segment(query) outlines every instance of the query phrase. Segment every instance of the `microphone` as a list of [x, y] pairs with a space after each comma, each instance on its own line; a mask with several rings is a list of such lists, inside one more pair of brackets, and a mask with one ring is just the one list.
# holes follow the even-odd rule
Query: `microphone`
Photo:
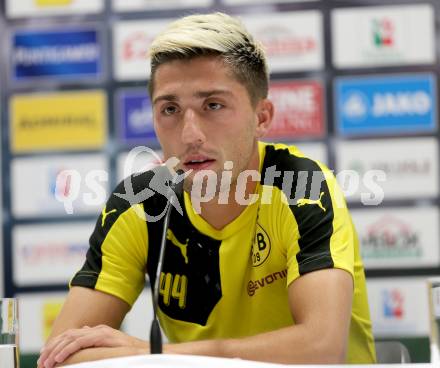
[[167, 208], [164, 221], [162, 237], [160, 247], [159, 257], [156, 272], [156, 276], [154, 286], [152, 290], [153, 306], [153, 319], [150, 330], [150, 354], [162, 354], [162, 336], [159, 322], [157, 316], [157, 311], [159, 303], [159, 288], [160, 278], [164, 256], [168, 230], [171, 212], [174, 205], [178, 205], [178, 196], [183, 193], [184, 171], [179, 169], [174, 176], [166, 166], [160, 166], [157, 169], [153, 169], [159, 180], [167, 185], [166, 199], [167, 197]]

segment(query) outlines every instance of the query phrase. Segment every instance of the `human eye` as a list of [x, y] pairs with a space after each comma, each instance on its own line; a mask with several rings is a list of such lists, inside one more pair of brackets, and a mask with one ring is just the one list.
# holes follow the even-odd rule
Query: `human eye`
[[170, 116], [178, 112], [178, 110], [177, 106], [173, 105], [165, 105], [161, 110], [162, 114], [169, 116]]
[[210, 102], [207, 104], [207, 108], [210, 110], [219, 110], [225, 106], [220, 103], [216, 102]]

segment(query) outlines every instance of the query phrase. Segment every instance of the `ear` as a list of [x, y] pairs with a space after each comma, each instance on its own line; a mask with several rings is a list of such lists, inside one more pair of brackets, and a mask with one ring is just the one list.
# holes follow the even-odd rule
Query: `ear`
[[274, 105], [270, 100], [266, 98], [259, 101], [256, 108], [257, 120], [256, 135], [257, 139], [263, 137], [268, 131], [272, 122], [274, 113]]

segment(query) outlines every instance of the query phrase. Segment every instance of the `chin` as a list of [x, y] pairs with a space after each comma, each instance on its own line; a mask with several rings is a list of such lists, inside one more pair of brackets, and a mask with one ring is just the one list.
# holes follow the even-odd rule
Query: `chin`
[[190, 194], [194, 198], [198, 198], [211, 199], [215, 197], [218, 193], [220, 185], [220, 181], [218, 178], [214, 181], [210, 181], [208, 186], [208, 181], [206, 175], [201, 178], [196, 178], [194, 181], [194, 174], [192, 174], [186, 178], [184, 184], [184, 190]]

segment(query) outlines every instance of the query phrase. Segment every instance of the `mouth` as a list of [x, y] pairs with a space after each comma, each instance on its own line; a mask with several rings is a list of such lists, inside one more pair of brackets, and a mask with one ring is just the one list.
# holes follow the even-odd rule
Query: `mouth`
[[215, 161], [216, 160], [206, 157], [192, 157], [184, 161], [184, 165], [185, 169], [200, 170], [204, 170], [210, 167]]

